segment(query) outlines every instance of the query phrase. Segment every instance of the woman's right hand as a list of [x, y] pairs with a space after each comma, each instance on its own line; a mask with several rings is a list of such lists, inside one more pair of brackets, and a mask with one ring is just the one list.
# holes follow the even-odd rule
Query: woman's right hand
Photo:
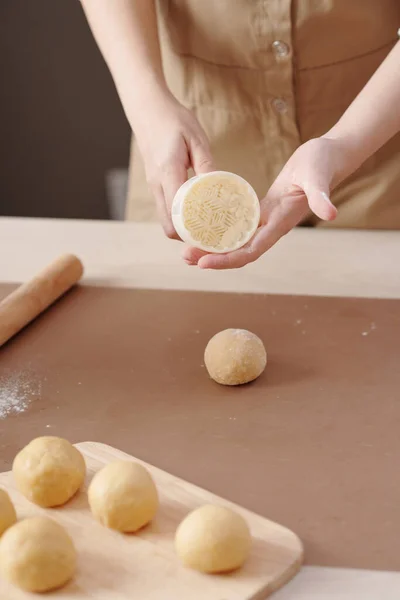
[[118, 94], [144, 160], [146, 176], [157, 202], [159, 215], [165, 232], [169, 237], [176, 237], [171, 218], [171, 204], [177, 190], [187, 179], [188, 168], [192, 167], [197, 174], [213, 170], [212, 160], [207, 138], [193, 113], [182, 106], [170, 92], [164, 79], [158, 33], [156, 4], [155, 0], [81, 0], [95, 38], [113, 77]]
[[193, 113], [184, 107], [167, 90], [159, 93], [154, 93], [147, 97], [140, 111], [136, 110], [134, 116], [130, 119], [137, 143], [144, 161], [146, 177], [151, 190], [156, 200], [158, 214], [165, 233], [169, 238], [178, 239], [171, 218], [171, 207], [173, 199], [178, 189], [188, 178], [188, 169], [192, 167], [196, 175], [214, 170], [210, 147], [205, 133]]

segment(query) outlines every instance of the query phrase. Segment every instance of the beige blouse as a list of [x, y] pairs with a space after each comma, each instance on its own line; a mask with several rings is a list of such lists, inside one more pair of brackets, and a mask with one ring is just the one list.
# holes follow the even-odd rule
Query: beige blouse
[[[238, 173], [250, 182], [261, 199], [280, 170], [299, 144], [324, 133], [337, 121], [397, 41], [400, 24], [400, 0], [236, 0], [158, 0], [159, 30], [165, 75], [170, 88], [180, 102], [193, 110], [208, 135], [217, 168]], [[397, 135], [333, 193], [333, 200], [340, 209], [336, 222], [320, 225], [340, 227], [400, 229], [400, 136]], [[156, 218], [155, 203], [147, 187], [141, 158], [133, 139], [132, 146], [127, 219], [147, 220]], [[311, 214], [305, 224], [320, 224]]]

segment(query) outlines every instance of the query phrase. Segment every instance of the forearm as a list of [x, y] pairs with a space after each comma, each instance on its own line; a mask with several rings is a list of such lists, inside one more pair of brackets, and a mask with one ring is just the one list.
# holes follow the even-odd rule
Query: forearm
[[346, 111], [338, 122], [324, 137], [338, 140], [343, 149], [347, 163], [349, 174], [355, 170], [400, 130], [400, 41], [393, 49], [360, 93]]
[[135, 120], [135, 116], [154, 93], [167, 91], [163, 74], [159, 44], [156, 15], [155, 0], [81, 0], [82, 5], [96, 41], [110, 70], [126, 114], [131, 123]]

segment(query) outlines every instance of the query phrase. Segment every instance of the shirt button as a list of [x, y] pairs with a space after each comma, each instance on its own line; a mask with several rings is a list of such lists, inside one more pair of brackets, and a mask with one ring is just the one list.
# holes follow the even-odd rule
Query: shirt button
[[285, 58], [289, 55], [289, 51], [290, 51], [289, 47], [286, 43], [282, 41], [277, 40], [272, 43], [272, 48], [274, 53], [277, 58]]
[[280, 98], [274, 98], [272, 101], [272, 105], [275, 111], [281, 114], [287, 112], [288, 108], [286, 101]]

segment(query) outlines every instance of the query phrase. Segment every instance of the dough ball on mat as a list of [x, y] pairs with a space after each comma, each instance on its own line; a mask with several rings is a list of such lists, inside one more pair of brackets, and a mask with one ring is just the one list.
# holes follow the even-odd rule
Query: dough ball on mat
[[80, 488], [85, 478], [86, 468], [83, 456], [70, 442], [61, 438], [49, 436], [34, 439], [18, 453], [14, 460], [13, 467], [13, 474], [19, 491], [32, 502], [43, 507], [52, 507], [59, 506], [67, 502]]
[[0, 536], [11, 526], [16, 523], [17, 518], [15, 509], [13, 504], [8, 494], [5, 490], [0, 489]]
[[159, 503], [157, 489], [151, 476], [145, 467], [138, 463], [129, 461], [116, 461], [107, 465], [96, 473], [89, 487], [88, 494], [89, 504], [94, 517], [107, 527], [123, 532], [135, 532], [149, 523], [156, 514]]
[[209, 342], [206, 348], [204, 358], [206, 367], [211, 378], [220, 384], [233, 386], [248, 383], [259, 377], [266, 367], [267, 357], [264, 345], [260, 338], [254, 334], [246, 330], [240, 329], [227, 329], [216, 334]]
[[251, 545], [251, 536], [247, 523], [239, 514], [228, 508], [218, 506], [206, 505], [195, 510], [186, 517], [179, 526], [176, 533], [175, 542], [176, 551], [182, 563], [186, 566], [205, 573], [220, 573], [232, 571], [242, 566], [249, 554]]
[[26, 591], [33, 592], [45, 592], [59, 588], [69, 581], [75, 572], [76, 564], [76, 552], [72, 540], [63, 527], [51, 519], [44, 517], [33, 517], [19, 522], [7, 530], [2, 537], [0, 543], [0, 570], [5, 579]]

